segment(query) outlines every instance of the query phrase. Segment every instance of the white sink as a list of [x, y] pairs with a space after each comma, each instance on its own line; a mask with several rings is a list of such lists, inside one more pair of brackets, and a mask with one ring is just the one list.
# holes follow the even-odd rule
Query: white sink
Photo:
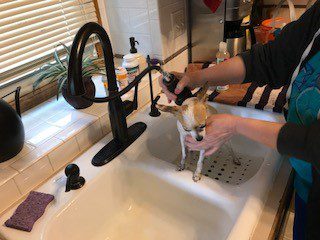
[[[147, 131], [132, 145], [125, 152], [108, 164], [102, 167], [95, 167], [91, 165], [91, 160], [95, 153], [111, 139], [110, 135], [99, 142], [76, 160], [81, 170], [81, 174], [86, 180], [85, 186], [78, 190], [65, 193], [65, 180], [63, 171], [56, 175], [37, 190], [55, 195], [55, 201], [47, 207], [45, 214], [35, 225], [31, 233], [24, 232], [0, 226], [0, 236], [6, 240], [115, 240], [161, 240], [165, 239], [184, 240], [196, 240], [249, 239], [256, 225], [281, 161], [278, 153], [258, 144], [239, 137], [232, 139], [232, 146], [236, 151], [256, 157], [262, 158], [261, 164], [255, 173], [243, 183], [236, 185], [205, 177], [198, 183], [192, 182], [192, 171], [176, 172], [174, 163], [180, 154], [180, 150], [176, 128], [176, 121], [172, 116], [164, 114], [159, 118], [152, 118], [148, 116], [149, 108], [130, 120], [134, 122], [142, 119], [148, 126]], [[219, 112], [229, 112], [239, 115], [275, 121], [283, 121], [282, 116], [254, 110], [215, 104]], [[1, 225], [14, 212], [15, 206], [0, 217]]]

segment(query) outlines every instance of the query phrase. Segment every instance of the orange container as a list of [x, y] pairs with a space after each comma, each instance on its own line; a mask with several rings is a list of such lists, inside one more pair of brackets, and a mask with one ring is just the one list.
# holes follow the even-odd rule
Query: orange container
[[261, 25], [261, 26], [256, 27], [254, 30], [256, 38], [256, 41], [259, 43], [264, 44], [275, 39], [272, 28], [271, 29], [267, 27]]
[[262, 26], [263, 26], [270, 29], [271, 31], [273, 28], [277, 29], [281, 29], [288, 23], [284, 18], [280, 17], [276, 17], [273, 21], [273, 19], [269, 19], [265, 20], [262, 22]]
[[275, 39], [274, 32], [275, 29], [281, 29], [288, 23], [285, 19], [281, 17], [278, 17], [274, 19], [268, 19], [263, 21], [261, 26], [259, 26], [256, 28], [255, 29], [255, 33], [257, 40], [257, 42], [264, 44]]

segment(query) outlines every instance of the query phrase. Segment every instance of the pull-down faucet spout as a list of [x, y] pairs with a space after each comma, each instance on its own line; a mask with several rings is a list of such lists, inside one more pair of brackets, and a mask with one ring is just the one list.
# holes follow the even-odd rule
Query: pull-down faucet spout
[[[127, 125], [126, 118], [131, 112], [137, 108], [137, 88], [141, 79], [152, 70], [162, 71], [160, 67], [156, 66], [151, 66], [146, 69], [133, 80], [126, 88], [119, 92], [118, 90], [113, 58], [113, 53], [110, 40], [105, 30], [97, 23], [90, 22], [81, 27], [74, 39], [71, 50], [68, 71], [68, 89], [72, 96], [84, 96], [86, 90], [83, 83], [82, 74], [82, 59], [86, 43], [92, 34], [96, 34], [100, 41], [103, 51], [107, 77], [108, 81], [108, 88], [109, 96], [104, 98], [95, 98], [93, 99], [85, 98], [94, 102], [108, 102], [109, 110], [109, 115], [113, 138], [106, 146], [99, 151], [92, 161], [93, 165], [97, 166], [101, 166], [109, 162], [121, 153], [137, 139], [146, 129], [146, 124], [141, 122], [136, 123], [128, 128]], [[134, 102], [126, 101], [124, 104], [121, 99], [122, 95], [134, 87], [136, 87]]]

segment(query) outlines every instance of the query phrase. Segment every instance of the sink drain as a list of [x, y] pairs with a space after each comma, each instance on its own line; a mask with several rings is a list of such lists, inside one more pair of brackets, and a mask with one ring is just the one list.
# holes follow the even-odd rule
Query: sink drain
[[[221, 181], [225, 183], [233, 185], [237, 185], [241, 184], [245, 182], [254, 176], [257, 172], [262, 164], [264, 159], [250, 156], [237, 152], [233, 151], [230, 145], [225, 144], [215, 153], [209, 157], [206, 157], [204, 161], [202, 172], [203, 175], [215, 180]], [[195, 171], [199, 155], [199, 152], [194, 152], [190, 151], [188, 155], [186, 161], [186, 169], [193, 172]], [[233, 159], [236, 158], [241, 161], [241, 165], [234, 164]]]

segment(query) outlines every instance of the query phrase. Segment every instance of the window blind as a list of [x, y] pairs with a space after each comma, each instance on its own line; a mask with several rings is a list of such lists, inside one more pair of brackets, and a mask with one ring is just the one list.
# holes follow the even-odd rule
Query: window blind
[[5, 76], [9, 72], [22, 66], [36, 61], [44, 57], [47, 57], [53, 53], [55, 46], [61, 42], [67, 45], [71, 45], [74, 37], [80, 27], [88, 22], [97, 22], [97, 18], [94, 5], [93, 0], [1, 0], [0, 3], [0, 83], [6, 79], [1, 79], [1, 75]]

